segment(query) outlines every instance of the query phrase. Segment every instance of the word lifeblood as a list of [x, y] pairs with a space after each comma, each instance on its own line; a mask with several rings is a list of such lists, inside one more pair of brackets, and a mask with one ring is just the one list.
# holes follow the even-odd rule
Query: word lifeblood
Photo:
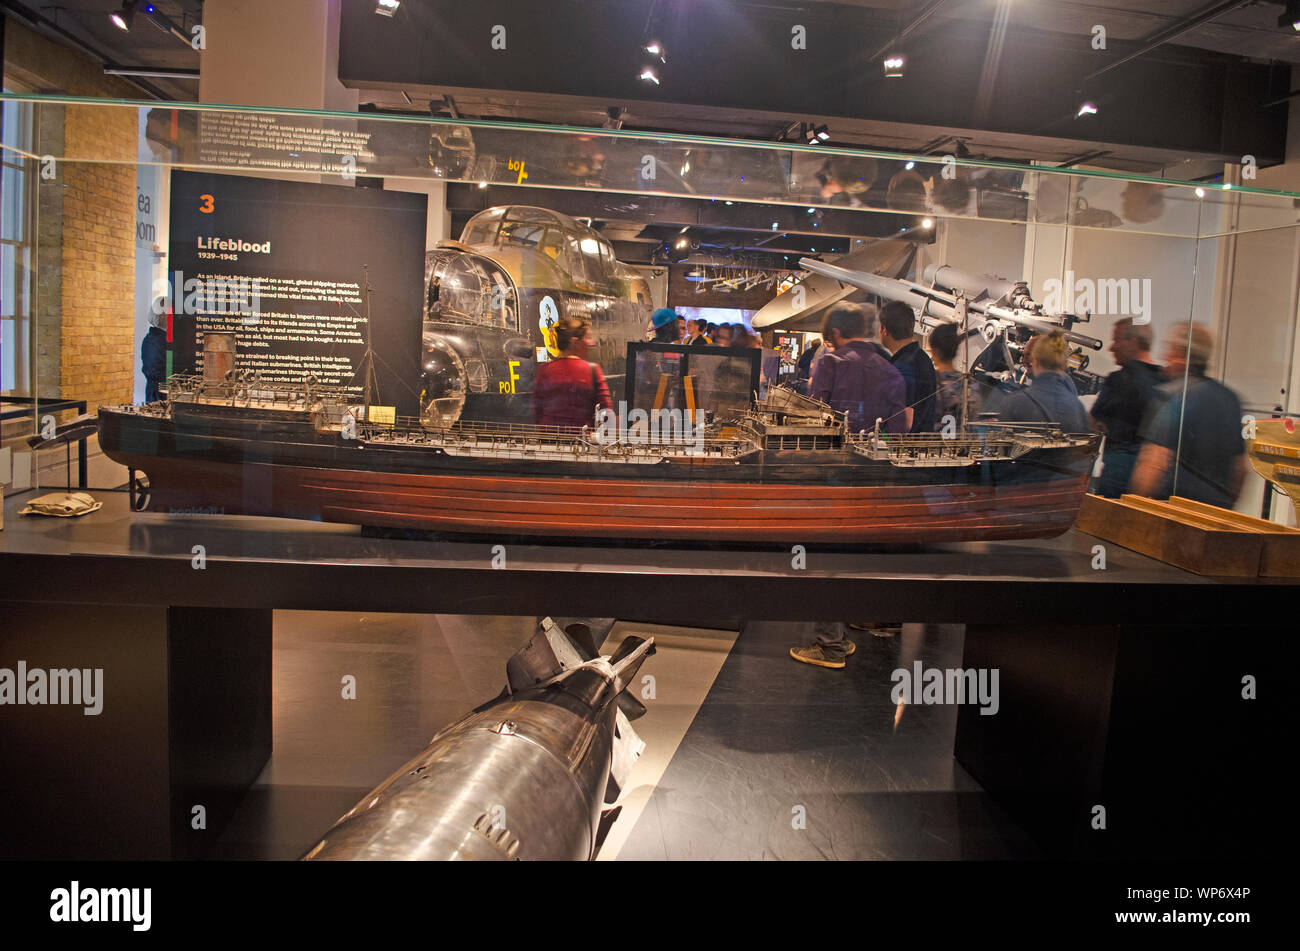
[[271, 242], [255, 243], [240, 239], [223, 239], [211, 237], [197, 237], [197, 247], [200, 250], [228, 251], [269, 254], [271, 250]]

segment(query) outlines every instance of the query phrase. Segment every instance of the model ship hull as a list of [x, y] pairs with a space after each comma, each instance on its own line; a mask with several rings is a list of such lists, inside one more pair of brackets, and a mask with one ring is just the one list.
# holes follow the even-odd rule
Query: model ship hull
[[273, 516], [455, 533], [739, 542], [803, 542], [886, 543], [1035, 538], [1059, 535], [1073, 525], [1095, 457], [1094, 444], [1033, 450], [1017, 458], [959, 466], [900, 467], [885, 461], [864, 459], [849, 450], [756, 451], [738, 459], [674, 459], [648, 463], [511, 458], [466, 458], [424, 446], [363, 444], [316, 431], [309, 425], [253, 416], [180, 418], [104, 408], [100, 412], [100, 443], [109, 458], [149, 476], [149, 510]]

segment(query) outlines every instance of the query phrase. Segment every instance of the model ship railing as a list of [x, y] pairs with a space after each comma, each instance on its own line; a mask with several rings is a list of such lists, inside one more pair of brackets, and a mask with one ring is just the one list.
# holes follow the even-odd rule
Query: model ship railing
[[982, 462], [1014, 459], [1034, 449], [1073, 446], [1096, 437], [1084, 434], [1073, 436], [1062, 433], [1056, 424], [1031, 423], [1027, 424], [989, 422], [978, 424], [975, 435], [946, 436], [941, 433], [925, 434], [890, 434], [864, 433], [849, 437], [848, 444], [856, 453], [876, 460], [887, 460], [894, 465], [904, 467], [951, 465], [970, 465]]
[[[336, 432], [365, 444], [438, 448], [450, 454], [503, 458], [576, 459], [651, 463], [676, 459], [737, 460], [759, 450], [838, 451], [845, 447], [857, 455], [902, 467], [957, 466], [1016, 458], [1034, 449], [1073, 446], [1095, 437], [1063, 434], [1055, 423], [980, 420], [959, 435], [862, 433], [846, 436], [843, 418], [824, 404], [802, 397], [758, 403], [727, 438], [699, 436], [692, 431], [615, 428], [577, 428], [523, 423], [464, 421], [442, 427], [420, 418], [398, 415], [389, 421], [365, 419], [376, 407], [362, 406], [347, 388], [314, 383], [266, 383], [254, 372], [242, 371], [222, 381], [207, 380], [198, 374], [177, 374], [169, 379], [169, 406], [186, 404], [311, 412], [317, 432]], [[138, 409], [165, 412], [161, 403]], [[789, 422], [773, 423], [772, 412]], [[813, 423], [810, 406], [821, 419]], [[810, 421], [798, 424], [790, 416]]]
[[758, 448], [751, 440], [744, 438], [688, 438], [683, 434], [665, 433], [653, 440], [640, 430], [577, 428], [518, 423], [458, 422], [448, 427], [431, 426], [414, 417], [397, 417], [392, 424], [356, 421], [355, 430], [358, 440], [375, 445], [416, 445], [440, 448], [452, 454], [466, 454], [505, 458], [591, 459], [616, 461], [653, 462], [674, 458], [700, 458], [735, 459]]
[[198, 374], [175, 374], [168, 380], [168, 403], [204, 403], [226, 405], [236, 407], [308, 409], [315, 404], [344, 404], [352, 397], [344, 387], [322, 385], [311, 381], [295, 383], [266, 382], [254, 371], [236, 371], [230, 378], [223, 380], [209, 380]]

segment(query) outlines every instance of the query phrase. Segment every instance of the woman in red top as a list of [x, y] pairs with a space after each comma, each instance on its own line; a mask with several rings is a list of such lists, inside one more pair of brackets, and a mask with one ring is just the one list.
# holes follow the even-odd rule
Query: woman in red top
[[536, 375], [532, 399], [535, 420], [538, 424], [579, 428], [594, 425], [597, 407], [613, 410], [610, 394], [600, 367], [586, 360], [591, 343], [589, 322], [579, 318], [564, 317], [554, 327], [557, 348], [561, 351], [561, 357], [539, 365]]

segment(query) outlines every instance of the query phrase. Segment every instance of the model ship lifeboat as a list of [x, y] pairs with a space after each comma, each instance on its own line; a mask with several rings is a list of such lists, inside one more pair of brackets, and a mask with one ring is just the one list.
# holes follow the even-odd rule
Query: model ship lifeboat
[[1247, 455], [1254, 470], [1261, 476], [1286, 493], [1300, 511], [1300, 433], [1294, 419], [1280, 419], [1258, 420], [1254, 422], [1255, 438], [1248, 440], [1246, 444]]

